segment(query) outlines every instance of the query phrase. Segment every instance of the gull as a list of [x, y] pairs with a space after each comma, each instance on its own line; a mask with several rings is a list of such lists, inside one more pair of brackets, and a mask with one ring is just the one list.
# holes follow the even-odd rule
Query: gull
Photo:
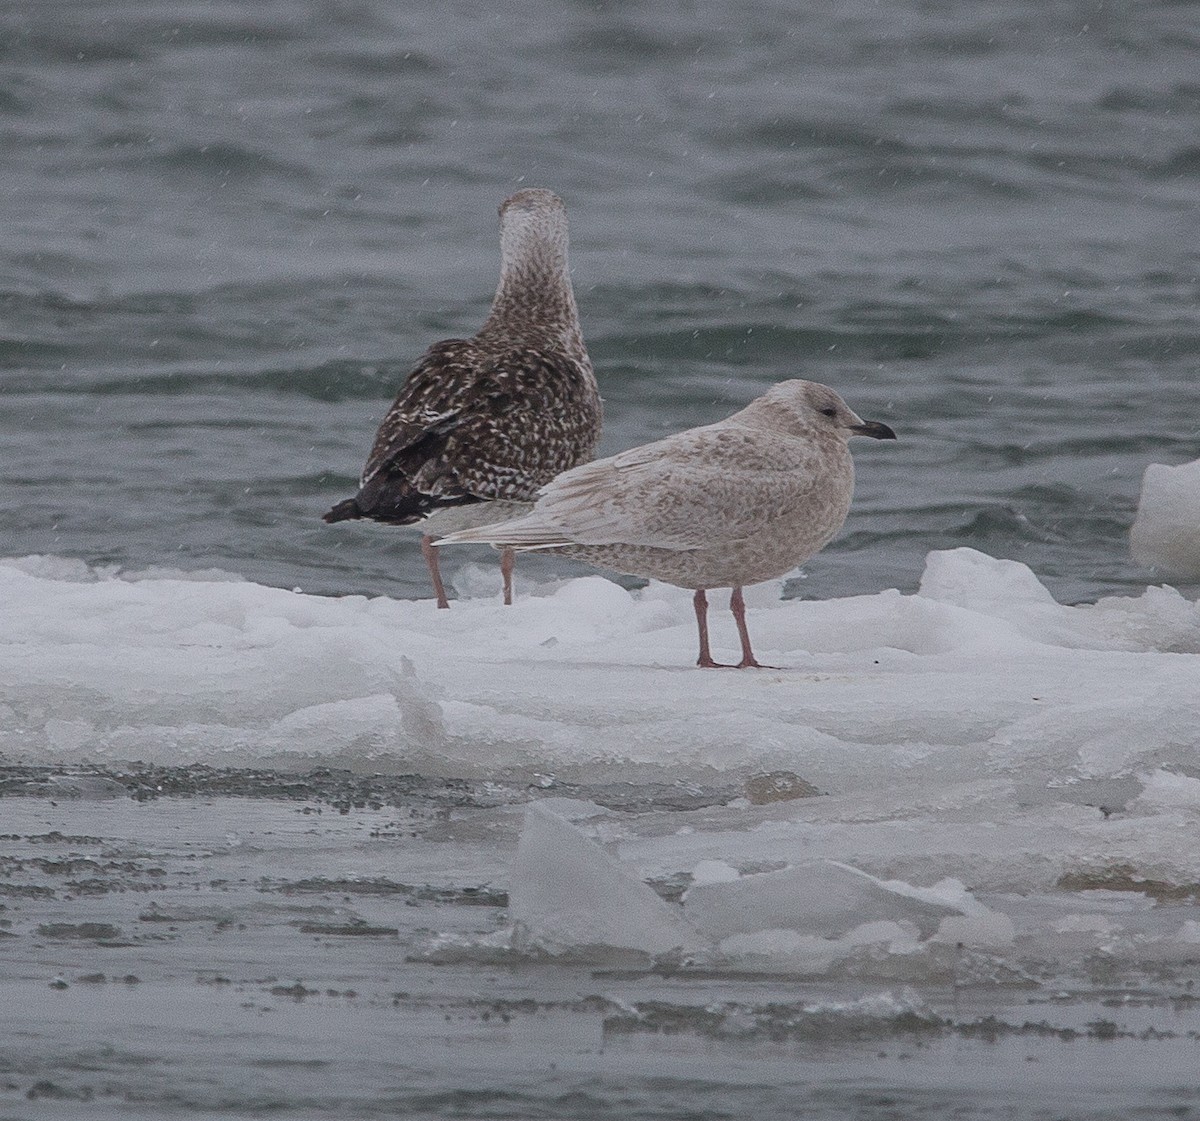
[[781, 576], [822, 549], [838, 533], [850, 509], [855, 473], [848, 443], [854, 435], [894, 441], [894, 430], [879, 421], [863, 421], [832, 388], [808, 381], [790, 380], [778, 384], [731, 417], [570, 469], [544, 486], [533, 509], [520, 518], [446, 534], [436, 545], [483, 541], [506, 549], [552, 551], [624, 574], [655, 579], [693, 590], [699, 637], [699, 667], [717, 667], [709, 648], [706, 589], [731, 587], [730, 608], [737, 626], [743, 655], [736, 668], [757, 667], [745, 619], [743, 587]]
[[[602, 422], [602, 405], [590, 359], [584, 345], [568, 268], [568, 224], [564, 202], [549, 189], [529, 188], [515, 193], [500, 205], [501, 265], [499, 284], [486, 322], [473, 338], [434, 342], [412, 370], [379, 428], [354, 497], [340, 502], [322, 516], [325, 522], [364, 518], [395, 525], [421, 524], [422, 548], [440, 609], [449, 607], [431, 532], [445, 533], [509, 518], [529, 507], [541, 487], [563, 471], [594, 457]], [[501, 550], [505, 604], [511, 604], [513, 553]]]

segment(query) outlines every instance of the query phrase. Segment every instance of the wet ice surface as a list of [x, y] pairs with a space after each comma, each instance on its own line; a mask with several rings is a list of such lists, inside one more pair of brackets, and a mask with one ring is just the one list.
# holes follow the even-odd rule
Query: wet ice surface
[[0, 651], [0, 986], [10, 1024], [0, 1079], [4, 1116], [648, 1116], [1183, 1116], [1200, 1107], [1200, 1024], [1193, 984], [1200, 970], [1200, 767], [1196, 762], [1200, 619], [1195, 603], [1167, 586], [1074, 608], [1056, 603], [1029, 568], [964, 549], [930, 555], [918, 594], [782, 602], [778, 586], [753, 590], [750, 622], [773, 672], [698, 672], [689, 594], [657, 585], [633, 593], [599, 578], [524, 586], [513, 609], [497, 604], [491, 569], [467, 567], [451, 612], [425, 602], [304, 596], [210, 573], [120, 573], [49, 557], [0, 562], [5, 641]]
[[[936, 974], [907, 969], [885, 945], [867, 946], [823, 978], [756, 973], [711, 960], [706, 967], [595, 947], [558, 954], [513, 948], [507, 892], [524, 814], [522, 807], [406, 795], [402, 805], [356, 806], [306, 799], [273, 800], [202, 793], [215, 776], [192, 771], [197, 793], [139, 800], [99, 788], [100, 775], [75, 780], [93, 797], [50, 800], [35, 790], [47, 773], [9, 770], [4, 813], [4, 951], [0, 961], [7, 1029], [0, 1067], [0, 1111], [15, 1117], [370, 1116], [559, 1117], [1074, 1117], [1187, 1116], [1196, 1103], [1197, 999], [1191, 994], [1195, 953], [1128, 955], [1134, 929], [1152, 943], [1188, 920], [1189, 904], [1131, 892], [1063, 891], [1038, 899], [1001, 899], [1029, 933], [990, 960], [1013, 973], [979, 977], [980, 954], [949, 953]], [[639, 815], [607, 810], [588, 819], [630, 827]], [[658, 882], [664, 907], [678, 893]]]

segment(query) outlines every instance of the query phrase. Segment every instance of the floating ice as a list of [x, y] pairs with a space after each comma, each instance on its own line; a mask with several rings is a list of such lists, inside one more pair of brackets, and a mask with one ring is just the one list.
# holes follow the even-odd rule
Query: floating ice
[[919, 595], [884, 594], [829, 601], [754, 601], [755, 634], [779, 672], [703, 674], [691, 667], [689, 594], [658, 584], [633, 594], [598, 576], [543, 587], [506, 610], [494, 600], [463, 600], [439, 614], [430, 601], [315, 597], [244, 582], [124, 576], [53, 558], [0, 563], [0, 604], [5, 621], [0, 706], [0, 751], [24, 760], [129, 759], [302, 767], [318, 763], [376, 769], [425, 769], [485, 778], [509, 770], [584, 776], [666, 768], [674, 778], [780, 768], [827, 792], [921, 777], [944, 783], [1020, 770], [1029, 789], [1168, 767], [1200, 726], [1199, 658], [1171, 656], [1200, 651], [1200, 616], [1195, 605], [1168, 588], [1079, 607], [1057, 605], [1027, 567], [962, 549], [931, 554]]
[[958, 946], [997, 949], [1009, 946], [1015, 937], [1012, 920], [981, 905], [958, 881], [948, 878], [926, 889], [898, 881], [884, 881], [836, 860], [812, 861], [776, 872], [745, 876], [737, 880], [694, 885], [684, 896], [684, 915], [698, 930], [717, 940], [720, 952], [728, 958], [755, 958], [818, 972], [865, 946], [876, 946], [891, 954], [915, 954], [930, 944], [951, 942]]
[[853, 867], [831, 860], [814, 861], [775, 872], [742, 876], [721, 861], [706, 861], [697, 866], [704, 878], [687, 889], [681, 908], [662, 900], [634, 871], [562, 816], [579, 804], [570, 800], [547, 799], [528, 806], [511, 876], [510, 915], [518, 931], [517, 944], [530, 943], [557, 952], [588, 952], [603, 948], [635, 950], [654, 956], [689, 954], [709, 961], [753, 959], [757, 966], [783, 963], [790, 968], [815, 973], [869, 945], [891, 954], [912, 954], [935, 942], [997, 948], [1013, 942], [1012, 921], [982, 905], [958, 881], [948, 878], [929, 888], [879, 879]]
[[927, 936], [933, 934], [944, 916], [963, 913], [961, 908], [906, 885], [886, 883], [865, 872], [834, 860], [812, 861], [775, 872], [744, 876], [734, 881], [693, 885], [684, 896], [684, 915], [698, 930], [718, 940], [736, 933], [781, 929], [789, 929], [827, 937], [838, 937], [865, 921], [909, 921]]
[[[1150, 883], [1165, 907], [1200, 883], [1200, 846], [1180, 842], [1195, 829], [1200, 786], [1200, 611], [1170, 587], [1080, 606], [1058, 605], [1026, 566], [957, 548], [930, 555], [919, 594], [886, 593], [826, 601], [779, 601], [768, 587], [754, 589], [750, 604], [759, 656], [780, 671], [700, 671], [692, 666], [694, 621], [689, 593], [659, 584], [632, 593], [600, 577], [542, 584], [505, 609], [496, 597], [459, 599], [447, 613], [427, 601], [316, 597], [229, 579], [124, 574], [54, 557], [0, 562], [0, 753], [10, 761], [198, 763], [300, 770], [318, 766], [528, 783], [551, 794], [563, 782], [636, 792], [645, 784], [726, 793], [696, 811], [659, 809], [649, 793], [639, 814], [600, 813], [585, 824], [549, 823], [582, 849], [577, 870], [596, 859], [672, 931], [679, 909], [639, 890], [648, 881], [694, 882], [694, 891], [741, 890], [757, 875], [836, 861], [880, 881], [840, 928], [761, 916], [722, 939], [846, 942], [855, 927], [894, 924], [926, 954], [939, 945], [1003, 946], [1034, 925], [1052, 934], [1062, 908], [1028, 920], [1004, 899], [1053, 899], [1064, 890], [1116, 887], [1125, 898]], [[941, 898], [942, 918], [874, 907], [899, 884], [940, 884], [951, 876], [970, 890]], [[809, 796], [777, 801], [741, 797], [751, 776], [787, 772]], [[625, 939], [653, 954], [673, 938], [642, 917]], [[713, 620], [717, 657], [737, 651], [732, 627]], [[1187, 952], [1169, 923], [1171, 952]], [[1101, 934], [1075, 930], [1072, 945]]]
[[551, 948], [602, 947], [636, 950], [657, 956], [675, 951], [698, 952], [710, 947], [684, 920], [677, 907], [670, 905], [596, 843], [554, 811], [551, 799], [529, 804], [516, 855], [509, 895], [509, 913], [540, 945]]
[[903, 955], [918, 951], [918, 939], [910, 927], [890, 921], [877, 921], [860, 924], [839, 938], [825, 938], [788, 929], [772, 929], [728, 936], [720, 944], [720, 951], [732, 961], [750, 967], [816, 975], [825, 972], [837, 963], [869, 949], [885, 954]]
[[1131, 552], [1137, 562], [1166, 576], [1192, 581], [1200, 580], [1200, 459], [1177, 466], [1151, 464], [1145, 469], [1137, 514], [1131, 530]]

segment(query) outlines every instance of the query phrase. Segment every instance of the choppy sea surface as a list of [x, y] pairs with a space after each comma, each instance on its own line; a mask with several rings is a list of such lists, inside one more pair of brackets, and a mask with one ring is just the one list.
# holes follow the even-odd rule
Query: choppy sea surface
[[522, 183], [552, 186], [569, 204], [576, 290], [607, 407], [606, 452], [728, 414], [773, 381], [798, 375], [835, 385], [859, 412], [894, 425], [899, 446], [860, 449], [858, 505], [841, 539], [809, 567], [808, 595], [913, 587], [927, 549], [965, 543], [1028, 562], [1068, 602], [1146, 581], [1128, 559], [1127, 536], [1145, 464], [1193, 459], [1200, 450], [1197, 291], [1200, 104], [1195, 13], [1182, 3], [814, 4], [457, 4], [424, 11], [380, 3], [60, 3], [0, 8], [0, 130], [5, 152], [4, 233], [0, 258], [4, 552], [66, 554], [99, 563], [229, 568], [265, 583], [323, 593], [425, 594], [424, 574], [412, 535], [371, 526], [322, 526], [318, 513], [351, 489], [376, 426], [401, 379], [429, 341], [477, 329], [496, 283], [498, 202]]
[[[1155, 576], [1129, 559], [1128, 537], [1145, 465], [1200, 457], [1200, 21], [1179, 2], [733, 2], [396, 5], [370, 0], [0, 2], [0, 142], [4, 155], [0, 280], [0, 555], [80, 559], [94, 572], [217, 569], [314, 595], [429, 596], [416, 536], [382, 526], [320, 523], [321, 511], [350, 493], [376, 427], [402, 378], [430, 341], [476, 330], [495, 290], [498, 202], [522, 185], [554, 188], [570, 209], [574, 287], [606, 405], [605, 453], [727, 415], [779, 379], [801, 376], [834, 385], [859, 413], [895, 427], [897, 444], [857, 446], [858, 496], [845, 530], [784, 594], [824, 599], [916, 587], [928, 552], [964, 546], [1027, 564], [1063, 604], [1140, 592]], [[0, 1101], [6, 1117], [215, 1116], [1011, 1118], [1197, 1116], [1194, 1004], [1181, 974], [1113, 978], [1090, 964], [1061, 996], [978, 993], [956, 983], [875, 1007], [881, 983], [781, 990], [776, 982], [525, 973], [397, 957], [393, 939], [493, 922], [465, 892], [496, 827], [513, 844], [521, 791], [474, 789], [456, 802], [442, 785], [386, 795], [304, 789], [293, 806], [243, 771], [225, 784], [93, 767], [59, 805], [60, 773], [0, 773], [7, 1000], [22, 1026], [0, 1043]], [[370, 878], [377, 842], [409, 830], [423, 842], [411, 882]], [[685, 830], [689, 808], [731, 794], [690, 788], [686, 806], [645, 787], [622, 805]], [[522, 559], [531, 580], [584, 572], [559, 559]], [[88, 713], [76, 697], [69, 720], [41, 716], [61, 742]], [[151, 705], [132, 685], [121, 713]], [[423, 876], [460, 892], [428, 897]], [[161, 945], [127, 932], [162, 928]]]

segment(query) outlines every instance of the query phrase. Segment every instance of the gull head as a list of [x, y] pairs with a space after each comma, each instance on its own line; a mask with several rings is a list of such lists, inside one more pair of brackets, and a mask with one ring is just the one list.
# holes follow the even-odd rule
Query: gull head
[[886, 440], [896, 440], [896, 435], [888, 425], [878, 421], [865, 421], [852, 410], [835, 390], [822, 384], [801, 380], [789, 380], [776, 385], [749, 407], [753, 412], [765, 413], [776, 426], [808, 435], [832, 435], [842, 439], [857, 435]]
[[530, 258], [555, 261], [565, 267], [568, 244], [568, 228], [566, 207], [561, 199], [551, 191], [543, 188], [528, 188], [517, 192], [504, 200], [499, 208], [502, 262], [504, 266], [515, 266]]
[[544, 188], [525, 188], [506, 198], [498, 208], [502, 223], [511, 216], [515, 216], [521, 213], [539, 214], [545, 212], [555, 212], [565, 217], [566, 212], [565, 203], [553, 192]]

